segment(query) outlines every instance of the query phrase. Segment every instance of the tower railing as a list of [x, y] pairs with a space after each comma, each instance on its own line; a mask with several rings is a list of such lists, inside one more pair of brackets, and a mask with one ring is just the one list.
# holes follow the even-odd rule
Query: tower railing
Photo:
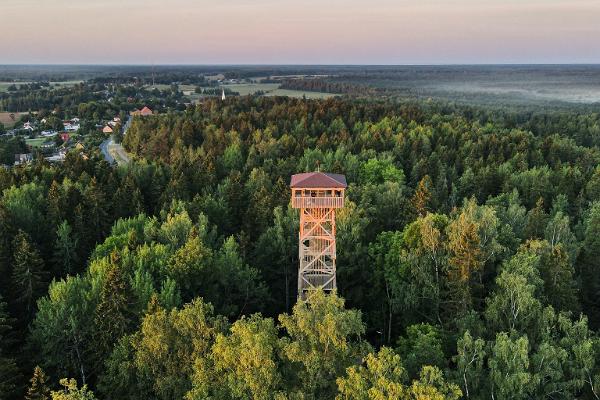
[[307, 197], [303, 196], [301, 197], [292, 197], [292, 207], [295, 208], [344, 208], [344, 197]]

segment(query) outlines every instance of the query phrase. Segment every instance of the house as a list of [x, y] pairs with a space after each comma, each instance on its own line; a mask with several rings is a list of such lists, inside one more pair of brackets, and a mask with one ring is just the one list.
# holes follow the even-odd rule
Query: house
[[130, 112], [130, 115], [133, 116], [148, 116], [153, 114], [153, 112], [149, 107], [145, 106], [140, 110], [136, 109]]
[[102, 129], [102, 132], [106, 134], [110, 134], [113, 133], [113, 128], [111, 126], [107, 125]]
[[110, 121], [109, 120], [108, 125], [114, 128], [117, 124], [118, 123], [114, 121]]
[[41, 136], [45, 137], [49, 137], [53, 136], [57, 134], [57, 131], [53, 130], [45, 130], [41, 132]]
[[[66, 121], [63, 121], [63, 126], [65, 131], [74, 132], [78, 130], [79, 130], [80, 126], [78, 121], [80, 120], [76, 118], [75, 119]], [[77, 121], [74, 120], [76, 119]]]
[[26, 130], [33, 131], [34, 129], [33, 125], [29, 122], [25, 122], [23, 126], [23, 129]]
[[33, 157], [32, 153], [27, 153], [23, 154], [15, 154], [15, 161], [14, 165], [16, 166], [18, 165], [25, 164], [32, 161]]

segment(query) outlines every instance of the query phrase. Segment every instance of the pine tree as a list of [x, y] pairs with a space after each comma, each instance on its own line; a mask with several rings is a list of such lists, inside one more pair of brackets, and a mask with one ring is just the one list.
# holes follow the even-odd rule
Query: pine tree
[[53, 180], [48, 191], [47, 200], [47, 214], [49, 223], [53, 226], [57, 226], [62, 218], [64, 218], [64, 213], [65, 205], [63, 202], [60, 185], [57, 181]]
[[26, 400], [46, 400], [50, 399], [50, 391], [46, 384], [48, 379], [43, 370], [39, 366], [35, 366], [32, 378], [30, 380], [30, 385], [28, 389], [27, 393], [25, 397]]
[[126, 282], [118, 266], [113, 260], [106, 274], [100, 295], [100, 300], [96, 309], [95, 316], [95, 322], [97, 338], [96, 351], [101, 361], [105, 355], [110, 353], [115, 342], [126, 333], [128, 321], [126, 314], [128, 306]]
[[22, 305], [28, 314], [32, 315], [35, 302], [44, 287], [43, 275], [44, 277], [44, 264], [38, 251], [30, 241], [28, 236], [20, 229], [13, 242], [13, 263], [12, 280], [15, 297], [16, 302]]
[[57, 274], [58, 275], [75, 274], [77, 267], [77, 249], [78, 241], [73, 232], [71, 227], [65, 219], [58, 227], [56, 233], [56, 242], [54, 248], [54, 262]]
[[432, 186], [431, 178], [426, 174], [419, 182], [414, 195], [412, 199], [412, 203], [417, 215], [422, 217], [425, 216], [429, 209], [431, 197], [430, 187]]

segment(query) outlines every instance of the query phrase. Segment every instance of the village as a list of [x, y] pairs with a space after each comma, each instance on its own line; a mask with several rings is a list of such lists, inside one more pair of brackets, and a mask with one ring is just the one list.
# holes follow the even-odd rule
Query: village
[[[84, 159], [88, 157], [87, 152], [99, 146], [107, 161], [112, 162], [116, 160], [108, 149], [120, 145], [114, 141], [115, 136], [124, 135], [134, 117], [144, 117], [153, 115], [153, 111], [147, 105], [142, 108], [130, 111], [124, 124], [120, 116], [116, 116], [109, 120], [94, 122], [92, 134], [81, 134], [81, 127], [83, 122], [78, 116], [61, 121], [62, 126], [57, 127], [57, 123], [48, 117], [37, 119], [35, 114], [28, 115], [22, 123], [0, 135], [7, 138], [24, 138], [28, 152], [14, 153], [14, 166], [30, 163], [39, 155], [49, 162], [63, 162], [68, 151], [75, 150], [79, 152]], [[97, 140], [89, 140], [88, 136], [95, 136]], [[99, 138], [103, 139], [101, 143], [96, 143]], [[12, 165], [3, 164], [6, 169]], [[122, 148], [117, 150], [122, 153]]]

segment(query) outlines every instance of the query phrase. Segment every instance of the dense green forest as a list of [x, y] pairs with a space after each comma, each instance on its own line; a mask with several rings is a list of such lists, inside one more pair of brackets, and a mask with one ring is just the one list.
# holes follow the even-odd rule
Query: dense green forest
[[[313, 100], [248, 96], [208, 100], [187, 109], [134, 120], [122, 143], [136, 159], [125, 167], [112, 167], [97, 154], [85, 159], [74, 149], [60, 166], [41, 161], [0, 171], [0, 399], [301, 399], [599, 399], [600, 395], [600, 125], [599, 113], [570, 111], [516, 111], [438, 104], [349, 99]], [[298, 214], [289, 204], [289, 178], [293, 173], [316, 170], [345, 174], [349, 184], [345, 208], [337, 213], [337, 294], [316, 293], [306, 302], [296, 301]]]

